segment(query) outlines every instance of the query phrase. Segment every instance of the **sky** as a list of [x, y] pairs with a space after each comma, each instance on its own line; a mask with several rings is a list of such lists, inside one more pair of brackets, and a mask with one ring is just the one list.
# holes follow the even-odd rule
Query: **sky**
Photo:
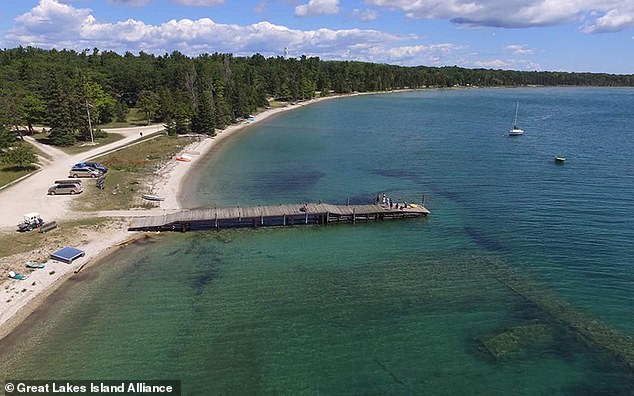
[[634, 74], [634, 0], [0, 0], [0, 49], [31, 46], [47, 49], [101, 50], [162, 55], [176, 51], [193, 57], [206, 53], [231, 53], [237, 56], [249, 56], [257, 53], [267, 56], [317, 56], [324, 60], [353, 60], [409, 66], [454, 66], [473, 68]]

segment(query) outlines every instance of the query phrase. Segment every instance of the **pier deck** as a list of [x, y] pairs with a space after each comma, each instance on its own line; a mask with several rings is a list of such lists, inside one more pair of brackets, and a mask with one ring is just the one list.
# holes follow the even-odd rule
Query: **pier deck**
[[431, 212], [422, 206], [410, 206], [400, 209], [388, 207], [384, 205], [336, 205], [319, 203], [315, 204], [271, 205], [267, 206], [245, 207], [203, 208], [184, 210], [176, 213], [136, 218], [128, 229], [132, 231], [181, 231], [219, 229], [224, 228], [284, 226], [306, 224], [327, 224], [337, 222], [350, 222], [427, 216]]

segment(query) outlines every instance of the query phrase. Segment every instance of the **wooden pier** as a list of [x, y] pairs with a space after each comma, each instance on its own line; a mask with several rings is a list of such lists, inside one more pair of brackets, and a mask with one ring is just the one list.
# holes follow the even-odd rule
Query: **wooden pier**
[[277, 205], [250, 207], [244, 207], [204, 208], [185, 210], [175, 213], [156, 216], [141, 217], [134, 220], [128, 230], [135, 231], [174, 231], [207, 230], [227, 228], [284, 226], [314, 224], [327, 224], [339, 222], [350, 222], [419, 217], [427, 216], [430, 212], [425, 207], [418, 205], [409, 205], [401, 208], [391, 207], [384, 205], [335, 205], [318, 203], [314, 204]]

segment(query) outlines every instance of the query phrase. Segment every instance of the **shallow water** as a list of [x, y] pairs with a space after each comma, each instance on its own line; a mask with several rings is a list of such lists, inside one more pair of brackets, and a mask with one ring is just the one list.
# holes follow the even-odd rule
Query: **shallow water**
[[[543, 300], [566, 303], [585, 320], [600, 320], [624, 335], [634, 336], [632, 250], [633, 141], [629, 137], [634, 90], [626, 89], [527, 89], [428, 91], [358, 97], [325, 102], [280, 115], [225, 144], [191, 185], [190, 205], [249, 205], [295, 202], [368, 202], [379, 192], [416, 203], [424, 196], [432, 215], [427, 219], [348, 225], [229, 231], [172, 235], [122, 250], [99, 267], [86, 270], [1, 346], [0, 374], [5, 377], [108, 378], [181, 378], [186, 394], [598, 394], [631, 394], [632, 371], [604, 347], [583, 341], [560, 316], [544, 308]], [[519, 99], [519, 122], [527, 134], [516, 138], [506, 136]], [[531, 298], [516, 292], [518, 286], [531, 285]], [[565, 165], [555, 165], [553, 157], [560, 154], [568, 157]]]

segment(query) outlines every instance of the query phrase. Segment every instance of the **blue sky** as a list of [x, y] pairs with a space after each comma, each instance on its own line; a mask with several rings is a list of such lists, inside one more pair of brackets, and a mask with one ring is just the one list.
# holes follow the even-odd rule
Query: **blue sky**
[[141, 51], [161, 55], [176, 50], [193, 57], [202, 53], [229, 52], [239, 56], [259, 53], [263, 55], [314, 56], [329, 60], [355, 60], [412, 66], [416, 65], [439, 66], [454, 65], [470, 68], [595, 72], [634, 74], [634, 0], [21, 0], [5, 1], [0, 11], [0, 47], [34, 46], [42, 48], [73, 49], [78, 51], [95, 48], [136, 54]]

